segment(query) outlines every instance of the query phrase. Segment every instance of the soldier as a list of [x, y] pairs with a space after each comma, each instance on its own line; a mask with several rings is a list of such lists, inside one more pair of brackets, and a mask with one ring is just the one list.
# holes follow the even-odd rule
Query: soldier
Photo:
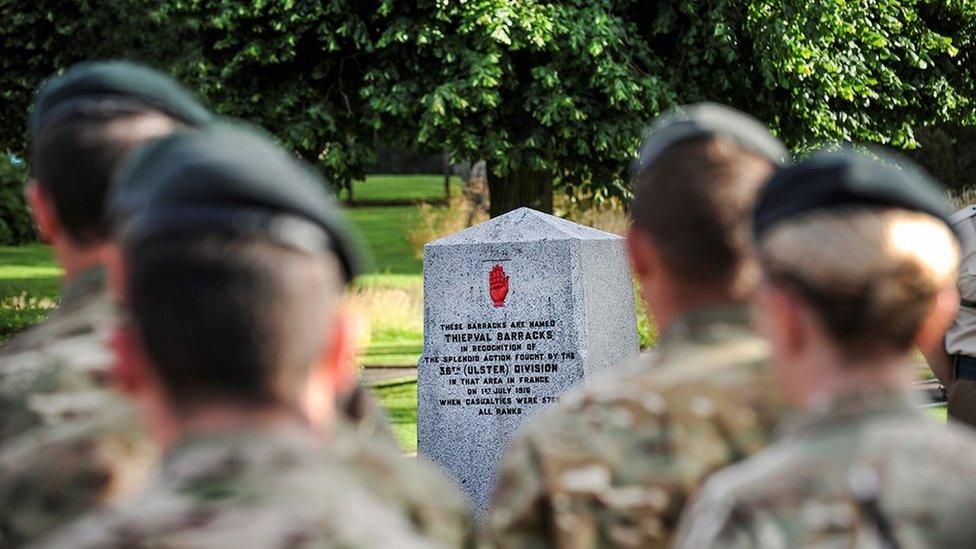
[[643, 148], [632, 210], [633, 225], [627, 236], [629, 252], [646, 301], [662, 334], [658, 346], [635, 366], [567, 394], [560, 403], [529, 422], [512, 447], [504, 464], [490, 519], [490, 535], [499, 547], [667, 547], [687, 496], [707, 474], [763, 448], [780, 413], [766, 365], [767, 345], [751, 331], [745, 301], [753, 286], [756, 270], [748, 248], [747, 218], [759, 188], [787, 153], [759, 122], [730, 108], [702, 103], [671, 114], [657, 122]]
[[762, 314], [761, 330], [771, 342], [774, 370], [780, 387], [797, 409], [796, 415], [783, 423], [777, 441], [754, 457], [711, 476], [682, 521], [676, 543], [680, 547], [956, 547], [976, 547], [976, 524], [969, 515], [976, 504], [976, 437], [966, 428], [940, 426], [909, 399], [910, 359], [914, 344], [929, 345], [941, 339], [959, 301], [954, 279], [959, 249], [943, 212], [941, 187], [917, 169], [893, 167], [900, 161], [882, 154], [884, 163], [847, 150], [819, 153], [774, 177], [759, 199], [753, 221], [764, 279], [756, 298]]
[[951, 216], [950, 221], [960, 242], [961, 258], [957, 281], [957, 287], [961, 296], [959, 310], [943, 341], [937, 341], [933, 348], [920, 348], [933, 372], [948, 392], [948, 413], [951, 418], [976, 426], [976, 217], [976, 206], [967, 206]]
[[[137, 154], [123, 171], [110, 207], [122, 253], [118, 290], [132, 317], [116, 334], [120, 385], [133, 396], [145, 424], [165, 452], [161, 472], [136, 499], [83, 519], [45, 542], [50, 546], [123, 546], [133, 543], [169, 546], [411, 546], [426, 543], [396, 499], [384, 502], [336, 446], [341, 442], [335, 398], [353, 372], [348, 359], [351, 341], [348, 318], [340, 305], [343, 286], [359, 271], [358, 253], [344, 220], [323, 191], [322, 181], [268, 141], [246, 131], [223, 126], [165, 137]], [[390, 480], [395, 486], [412, 481], [414, 490], [434, 499], [460, 501], [459, 496], [442, 485], [428, 483], [428, 477]]]
[[12, 339], [0, 353], [0, 546], [18, 545], [100, 502], [123, 495], [137, 485], [156, 453], [132, 420], [125, 401], [108, 390], [111, 354], [103, 344], [113, 318], [113, 307], [106, 295], [103, 262], [110, 243], [104, 204], [111, 174], [129, 150], [179, 127], [201, 125], [211, 120], [207, 110], [171, 78], [145, 67], [125, 62], [80, 63], [46, 83], [37, 94], [30, 126], [32, 179], [25, 191], [41, 236], [50, 243], [64, 271], [62, 304], [43, 323]]

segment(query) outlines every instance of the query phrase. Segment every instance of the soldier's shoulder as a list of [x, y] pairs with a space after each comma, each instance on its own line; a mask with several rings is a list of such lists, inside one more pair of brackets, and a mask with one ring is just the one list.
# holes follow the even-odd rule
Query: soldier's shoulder
[[43, 349], [47, 346], [57, 342], [98, 333], [105, 333], [111, 326], [117, 310], [104, 289], [84, 295], [68, 304], [63, 304], [52, 309], [49, 315], [41, 322], [28, 328], [12, 338], [0, 348], [0, 355], [5, 356], [21, 353], [35, 352]]
[[68, 366], [79, 372], [92, 372], [102, 378], [113, 357], [106, 344], [114, 316], [112, 307], [79, 307], [69, 311], [59, 309], [44, 321], [13, 338], [0, 352], [3, 362], [0, 372], [0, 390], [20, 390], [25, 383], [30, 383], [35, 372], [48, 371], [55, 367]]
[[777, 396], [768, 363], [768, 346], [754, 338], [745, 338], [733, 345], [688, 348], [660, 357], [649, 355], [620, 369], [567, 392], [557, 404], [543, 411], [526, 426], [524, 437], [548, 440], [579, 434], [587, 437], [598, 431], [617, 431], [624, 435], [637, 427], [660, 431], [663, 424], [677, 425], [684, 421], [712, 421], [717, 415], [730, 414], [735, 417], [731, 424], [770, 424], [776, 421], [783, 411], [783, 405]]
[[152, 483], [137, 497], [107, 510], [83, 518], [48, 538], [43, 546], [58, 547], [62, 542], [81, 547], [124, 546], [128, 544], [173, 546], [196, 545], [219, 547], [244, 546], [281, 546], [299, 542], [313, 546], [336, 547], [425, 546], [400, 510], [377, 497], [361, 485], [347, 464], [322, 446], [308, 440], [290, 441], [285, 437], [218, 437], [214, 440], [201, 439], [180, 445], [177, 459], [171, 455]]
[[406, 457], [399, 448], [392, 447], [384, 437], [362, 437], [354, 430], [355, 426], [343, 425], [341, 419], [333, 431], [330, 448], [350, 469], [363, 486], [386, 501], [402, 509], [411, 517], [422, 531], [432, 534], [437, 538], [460, 543], [470, 532], [470, 512], [467, 501], [453, 481], [432, 464], [420, 457]]
[[156, 458], [155, 447], [135, 422], [135, 416], [119, 408], [114, 413], [79, 421], [31, 429], [0, 445], [0, 514], [8, 540], [30, 540], [92, 509], [132, 494], [142, 486]]

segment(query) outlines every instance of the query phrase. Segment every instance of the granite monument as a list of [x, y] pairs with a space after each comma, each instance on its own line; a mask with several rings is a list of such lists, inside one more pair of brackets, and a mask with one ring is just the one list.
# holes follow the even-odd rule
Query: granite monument
[[503, 451], [520, 425], [542, 407], [557, 401], [564, 391], [638, 355], [632, 280], [622, 238], [527, 208], [522, 208], [425, 245], [424, 262], [424, 348], [418, 367], [418, 452], [438, 464], [455, 477], [479, 510], [485, 511]]

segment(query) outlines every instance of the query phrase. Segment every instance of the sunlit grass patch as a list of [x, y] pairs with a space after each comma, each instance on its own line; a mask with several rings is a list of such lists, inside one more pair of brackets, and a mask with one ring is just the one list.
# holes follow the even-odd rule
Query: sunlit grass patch
[[360, 329], [360, 344], [363, 349], [360, 359], [361, 364], [367, 366], [401, 366], [417, 364], [423, 339], [423, 297], [422, 280], [418, 275], [411, 278], [393, 275], [376, 275], [356, 285], [349, 296], [348, 302], [362, 322]]
[[60, 296], [60, 284], [62, 271], [55, 261], [51, 250], [46, 246], [38, 244], [17, 247], [0, 247], [0, 343], [30, 326], [39, 322], [55, 307]]
[[[365, 181], [353, 181], [354, 198], [356, 201], [397, 200], [436, 200], [445, 198], [443, 175], [412, 174], [408, 175], [368, 175]], [[451, 176], [452, 195], [460, 194], [462, 186], [462, 180], [457, 176]], [[347, 194], [344, 189], [339, 194], [340, 199], [345, 199]]]

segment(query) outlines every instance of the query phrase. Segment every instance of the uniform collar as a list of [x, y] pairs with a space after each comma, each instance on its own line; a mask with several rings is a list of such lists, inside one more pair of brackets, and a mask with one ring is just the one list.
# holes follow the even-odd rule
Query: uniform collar
[[163, 460], [163, 473], [171, 478], [195, 478], [229, 471], [228, 466], [232, 464], [238, 466], [246, 463], [255, 466], [262, 463], [273, 464], [283, 450], [294, 455], [311, 454], [324, 448], [324, 442], [307, 426], [296, 420], [295, 422], [265, 426], [250, 426], [206, 432], [188, 434], [167, 451]]
[[782, 422], [778, 430], [782, 436], [794, 435], [837, 425], [849, 425], [863, 422], [871, 418], [899, 414], [918, 414], [918, 404], [905, 387], [890, 385], [875, 385], [855, 388], [848, 391], [820, 400], [807, 410], [797, 411]]
[[744, 304], [723, 305], [695, 308], [680, 315], [664, 334], [660, 338], [660, 345], [667, 345], [671, 342], [692, 340], [704, 343], [726, 339], [731, 335], [737, 336], [745, 332], [752, 333], [751, 322], [751, 310], [749, 306]]
[[106, 288], [106, 271], [103, 265], [97, 265], [88, 268], [75, 275], [71, 280], [66, 283], [65, 288], [62, 294], [62, 305], [68, 305], [82, 299], [87, 296], [95, 295], [101, 293]]

